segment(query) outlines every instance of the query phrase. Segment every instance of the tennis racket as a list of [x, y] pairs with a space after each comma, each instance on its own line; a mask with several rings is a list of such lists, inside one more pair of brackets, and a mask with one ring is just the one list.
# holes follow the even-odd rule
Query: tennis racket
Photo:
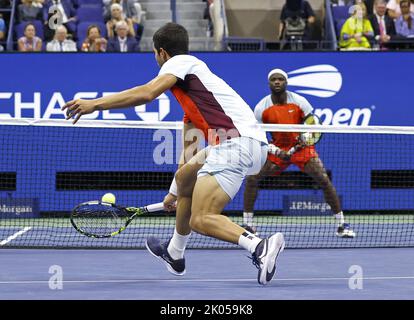
[[[306, 146], [310, 146], [314, 145], [318, 143], [322, 137], [322, 133], [316, 132], [303, 132], [298, 135], [296, 144], [286, 153], [289, 158], [297, 151], [302, 148]], [[303, 124], [310, 125], [315, 125], [320, 124], [319, 118], [315, 114], [310, 114], [304, 118]], [[280, 156], [282, 150], [275, 145], [270, 143], [268, 146], [268, 152], [276, 156]]]
[[70, 221], [73, 227], [80, 233], [86, 236], [94, 238], [108, 238], [119, 234], [126, 229], [129, 224], [137, 217], [152, 212], [163, 211], [164, 207], [162, 202], [138, 208], [136, 207], [124, 207], [109, 203], [98, 201], [90, 201], [77, 205], [72, 211], [70, 217]]
[[[303, 132], [298, 135], [296, 146], [294, 146], [288, 151], [288, 155], [290, 156], [300, 149], [301, 149], [306, 146], [311, 146], [315, 145], [320, 141], [322, 137], [322, 133], [318, 132]], [[308, 125], [316, 125], [320, 124], [320, 120], [319, 117], [313, 114], [308, 114], [305, 118], [303, 122], [303, 124]]]

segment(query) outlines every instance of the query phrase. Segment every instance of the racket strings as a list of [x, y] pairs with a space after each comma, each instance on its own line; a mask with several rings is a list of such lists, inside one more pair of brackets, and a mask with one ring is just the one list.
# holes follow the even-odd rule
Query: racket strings
[[322, 134], [317, 132], [304, 132], [306, 133], [301, 133], [299, 138], [302, 143], [308, 146], [310, 146], [316, 144], [320, 139]]
[[125, 224], [125, 217], [118, 215], [116, 211], [118, 209], [108, 206], [106, 209], [101, 206], [93, 207], [80, 207], [73, 213], [72, 218], [75, 223], [79, 229], [88, 234], [99, 236], [107, 236], [123, 227]]
[[[299, 138], [302, 143], [308, 146], [315, 145], [320, 139], [322, 135], [321, 133], [317, 132], [305, 132], [300, 134]], [[320, 120], [319, 119], [316, 115], [312, 114], [309, 114], [304, 120], [304, 124], [309, 125], [316, 125], [320, 124]]]

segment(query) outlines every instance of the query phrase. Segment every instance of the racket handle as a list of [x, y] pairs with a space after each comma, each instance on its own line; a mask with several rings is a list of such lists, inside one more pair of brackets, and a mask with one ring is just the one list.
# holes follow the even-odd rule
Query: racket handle
[[269, 143], [271, 144], [268, 144], [268, 152], [276, 156], [278, 156], [281, 150], [281, 149], [273, 144]]
[[163, 202], [158, 202], [160, 203], [151, 204], [146, 206], [145, 208], [147, 212], [153, 212], [162, 211], [164, 210], [164, 206]]
[[296, 145], [296, 146], [293, 147], [287, 152], [289, 156], [293, 155], [299, 148], [300, 147]]

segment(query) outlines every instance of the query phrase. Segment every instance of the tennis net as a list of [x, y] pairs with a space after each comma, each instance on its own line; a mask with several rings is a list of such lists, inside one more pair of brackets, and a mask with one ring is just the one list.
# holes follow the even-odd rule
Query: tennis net
[[[175, 214], [163, 213], [138, 218], [121, 234], [108, 239], [92, 239], [77, 233], [70, 224], [69, 215], [72, 208], [82, 202], [99, 199], [107, 192], [115, 193], [118, 204], [125, 206], [141, 206], [162, 201], [174, 175], [181, 150], [181, 123], [145, 123], [141, 122], [82, 120], [74, 126], [69, 122], [63, 120], [1, 119], [0, 126], [0, 248], [143, 248], [146, 237], [153, 234], [166, 241], [174, 231]], [[345, 218], [357, 235], [353, 239], [344, 239], [336, 236], [337, 222], [325, 201], [323, 189], [309, 176], [293, 165], [279, 174], [266, 177], [259, 182], [259, 192], [254, 207], [253, 223], [262, 238], [276, 232], [284, 232], [288, 248], [414, 247], [414, 127], [356, 127], [263, 125], [267, 132], [322, 132], [323, 136], [316, 149], [336, 190]], [[238, 224], [243, 224], [243, 205], [244, 183], [236, 197], [225, 209], [225, 214]], [[193, 233], [189, 248], [237, 248], [237, 246]]]

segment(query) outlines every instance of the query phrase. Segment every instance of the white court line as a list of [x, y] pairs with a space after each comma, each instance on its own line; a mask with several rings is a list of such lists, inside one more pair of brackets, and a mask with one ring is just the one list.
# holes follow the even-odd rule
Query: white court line
[[0, 242], [0, 246], [2, 246], [6, 244], [20, 236], [25, 233], [31, 229], [31, 227], [25, 227], [25, 228], [17, 232], [5, 239]]
[[[252, 281], [256, 282], [258, 280], [255, 278], [238, 278], [230, 279], [226, 278], [220, 279], [201, 279], [195, 278], [193, 279], [134, 279], [92, 280], [63, 280], [63, 283], [108, 283], [133, 283], [156, 282], [189, 282], [193, 283], [198, 282], [204, 283], [202, 282], [241, 282]], [[275, 282], [290, 281], [322, 281], [334, 281], [341, 280], [348, 281], [350, 278], [342, 277], [333, 277], [331, 278], [284, 278], [274, 279]], [[362, 280], [414, 280], [414, 276], [392, 276], [388, 277], [384, 276], [378, 277], [363, 277]], [[31, 284], [48, 283], [48, 280], [17, 280], [13, 281], [0, 281], [0, 284]]]

